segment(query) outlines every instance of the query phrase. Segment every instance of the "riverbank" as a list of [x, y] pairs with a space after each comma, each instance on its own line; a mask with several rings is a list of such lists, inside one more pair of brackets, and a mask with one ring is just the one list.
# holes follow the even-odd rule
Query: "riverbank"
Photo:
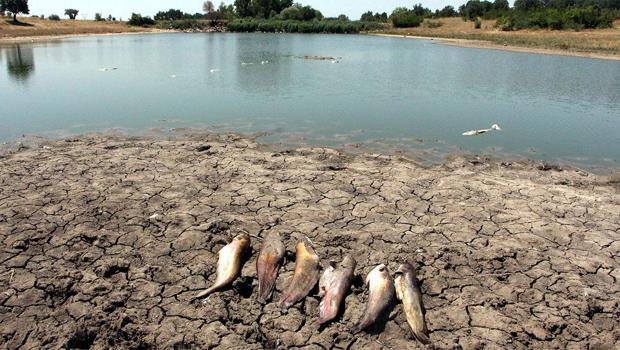
[[[535, 166], [529, 163], [503, 163], [457, 157], [439, 166], [423, 167], [403, 157], [364, 153], [356, 155], [323, 148], [276, 150], [239, 135], [201, 134], [168, 139], [112, 136], [83, 136], [60, 141], [46, 141], [37, 146], [0, 157], [0, 238], [4, 242], [0, 258], [0, 277], [4, 290], [0, 291], [0, 344], [7, 349], [49, 347], [90, 348], [128, 347], [252, 349], [314, 345], [318, 348], [376, 349], [383, 348], [405, 349], [414, 347], [401, 305], [392, 308], [388, 317], [368, 333], [352, 335], [349, 328], [360, 316], [366, 299], [362, 279], [375, 264], [386, 263], [393, 273], [400, 262], [408, 260], [418, 266], [431, 341], [437, 347], [551, 348], [617, 346], [619, 337], [620, 219], [619, 178], [598, 177], [581, 171]], [[315, 293], [283, 315], [273, 302], [262, 307], [256, 302], [255, 258], [244, 265], [241, 279], [231, 289], [210, 296], [205, 303], [190, 303], [190, 297], [213, 281], [218, 250], [239, 231], [250, 232], [255, 255], [267, 230], [280, 231], [290, 252], [302, 234], [311, 237], [324, 264], [350, 253], [358, 260], [357, 278], [343, 314], [336, 323], [320, 328], [317, 322], [318, 298]], [[287, 262], [277, 281], [276, 299], [290, 280], [294, 263]]]
[[[377, 35], [431, 39], [444, 44], [466, 47], [507, 50], [511, 51], [617, 60], [620, 60], [620, 21], [616, 21], [613, 28], [608, 29], [586, 30], [578, 32], [573, 31], [527, 30], [508, 32], [501, 31], [494, 28], [495, 20], [483, 20], [481, 29], [475, 29], [473, 22], [465, 22], [460, 18], [442, 18], [435, 20], [428, 20], [417, 28], [393, 29], [370, 33]], [[74, 21], [64, 20], [57, 22], [24, 17], [21, 21], [32, 25], [16, 26], [0, 20], [0, 44], [8, 44], [56, 40], [81, 35], [108, 35], [113, 34], [174, 32], [174, 30], [165, 30], [153, 28], [133, 27], [121, 22]], [[427, 23], [442, 23], [437, 27]]]
[[42, 20], [38, 18], [19, 18], [21, 24], [17, 25], [10, 23], [7, 18], [0, 18], [0, 43], [5, 42], [19, 42], [38, 41], [65, 38], [69, 36], [132, 33], [156, 32], [160, 30], [152, 28], [138, 27], [129, 26], [124, 22], [117, 22], [78, 20], [59, 20], [61, 21]]
[[[474, 29], [474, 23], [470, 21], [466, 22], [459, 18], [442, 18], [437, 20], [428, 20], [419, 27], [415, 28], [390, 29], [376, 34], [404, 37], [432, 39], [444, 44], [468, 47], [507, 50], [511, 51], [596, 58], [603, 59], [620, 60], [620, 21], [616, 21], [613, 28], [577, 31], [560, 30], [536, 30], [502, 31], [494, 28], [495, 20], [483, 20], [481, 29]], [[438, 28], [429, 24], [429, 23], [442, 23]]]

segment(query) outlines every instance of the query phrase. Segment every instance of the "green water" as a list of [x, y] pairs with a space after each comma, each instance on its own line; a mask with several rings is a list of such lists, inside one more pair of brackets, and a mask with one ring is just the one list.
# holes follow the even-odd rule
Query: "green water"
[[[12, 141], [25, 134], [51, 137], [116, 128], [131, 133], [193, 127], [244, 132], [266, 131], [272, 133], [263, 141], [332, 146], [361, 144], [373, 147], [424, 150], [430, 157], [449, 152], [474, 152], [506, 157], [543, 159], [596, 167], [617, 167], [620, 159], [620, 62], [445, 46], [430, 41], [365, 36], [268, 34], [157, 34], [75, 38], [58, 42], [0, 47], [0, 141]], [[470, 129], [488, 128], [496, 122], [504, 130], [475, 137], [465, 137], [460, 134]], [[300, 59], [306, 55], [342, 57], [336, 62]], [[100, 68], [118, 68], [105, 71]]]

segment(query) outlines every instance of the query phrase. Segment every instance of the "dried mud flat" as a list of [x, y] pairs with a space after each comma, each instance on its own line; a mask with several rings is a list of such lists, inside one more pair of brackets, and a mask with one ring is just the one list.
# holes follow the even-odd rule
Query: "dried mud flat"
[[[461, 158], [427, 169], [400, 157], [365, 154], [352, 155], [328, 149], [270, 150], [249, 139], [233, 135], [198, 135], [170, 140], [93, 136], [47, 143], [45, 147], [24, 150], [0, 157], [0, 238], [3, 244], [0, 256], [0, 347], [10, 349], [68, 348], [117, 349], [179, 348], [228, 349], [298, 348], [303, 349], [413, 349], [421, 347], [412, 337], [399, 304], [370, 332], [353, 336], [349, 330], [362, 311], [365, 295], [361, 277], [357, 278], [338, 322], [319, 328], [316, 292], [282, 315], [274, 302], [261, 307], [256, 301], [255, 260], [261, 237], [269, 230], [279, 230], [290, 253], [276, 284], [276, 299], [292, 275], [294, 246], [301, 234], [311, 237], [323, 262], [340, 260], [347, 251], [358, 259], [357, 275], [365, 276], [375, 264], [387, 263], [392, 272], [402, 260], [418, 266], [432, 347], [473, 349], [486, 348], [618, 348], [620, 341], [620, 202], [617, 182], [575, 170], [538, 169], [531, 164], [476, 163]], [[252, 234], [253, 257], [246, 263], [240, 280], [230, 289], [207, 297], [206, 302], [189, 303], [190, 298], [213, 281], [218, 250], [242, 229]]]

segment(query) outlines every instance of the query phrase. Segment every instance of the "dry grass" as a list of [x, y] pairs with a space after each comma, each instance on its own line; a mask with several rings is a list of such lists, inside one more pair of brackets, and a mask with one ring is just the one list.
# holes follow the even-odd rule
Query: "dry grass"
[[[495, 20], [482, 20], [482, 29], [474, 29], [474, 23], [470, 21], [466, 22], [459, 18], [441, 18], [442, 26], [435, 28], [429, 28], [428, 24], [415, 28], [391, 29], [385, 34], [392, 34], [472, 40], [482, 40], [496, 45], [526, 47], [531, 48], [557, 50], [563, 50], [571, 52], [596, 53], [610, 55], [620, 55], [620, 21], [616, 21], [613, 28], [577, 31], [528, 30], [505, 32], [494, 28]], [[435, 23], [439, 20], [429, 20]]]
[[151, 29], [138, 27], [131, 27], [123, 22], [102, 22], [79, 20], [73, 21], [69, 20], [53, 21], [34, 18], [19, 18], [20, 24], [16, 25], [12, 23], [10, 18], [0, 18], [0, 39], [24, 37], [47, 36], [55, 36], [81, 34], [96, 34], [115, 33], [151, 31]]

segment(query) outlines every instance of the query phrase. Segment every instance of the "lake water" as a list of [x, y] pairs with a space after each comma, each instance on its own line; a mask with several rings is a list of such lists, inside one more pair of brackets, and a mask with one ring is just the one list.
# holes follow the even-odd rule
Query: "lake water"
[[[132, 133], [141, 133], [146, 130], [194, 127], [245, 132], [271, 132], [263, 141], [334, 146], [359, 143], [373, 147], [424, 150], [431, 157], [445, 152], [460, 151], [509, 157], [543, 159], [593, 167], [617, 167], [620, 160], [620, 62], [445, 46], [432, 41], [368, 36], [267, 34], [152, 34], [77, 38], [56, 42], [0, 47], [0, 141], [16, 140], [24, 134], [52, 137], [117, 128]], [[489, 127], [495, 122], [504, 130], [475, 137], [460, 136], [463, 131]], [[307, 55], [340, 57], [337, 62], [302, 59]]]

